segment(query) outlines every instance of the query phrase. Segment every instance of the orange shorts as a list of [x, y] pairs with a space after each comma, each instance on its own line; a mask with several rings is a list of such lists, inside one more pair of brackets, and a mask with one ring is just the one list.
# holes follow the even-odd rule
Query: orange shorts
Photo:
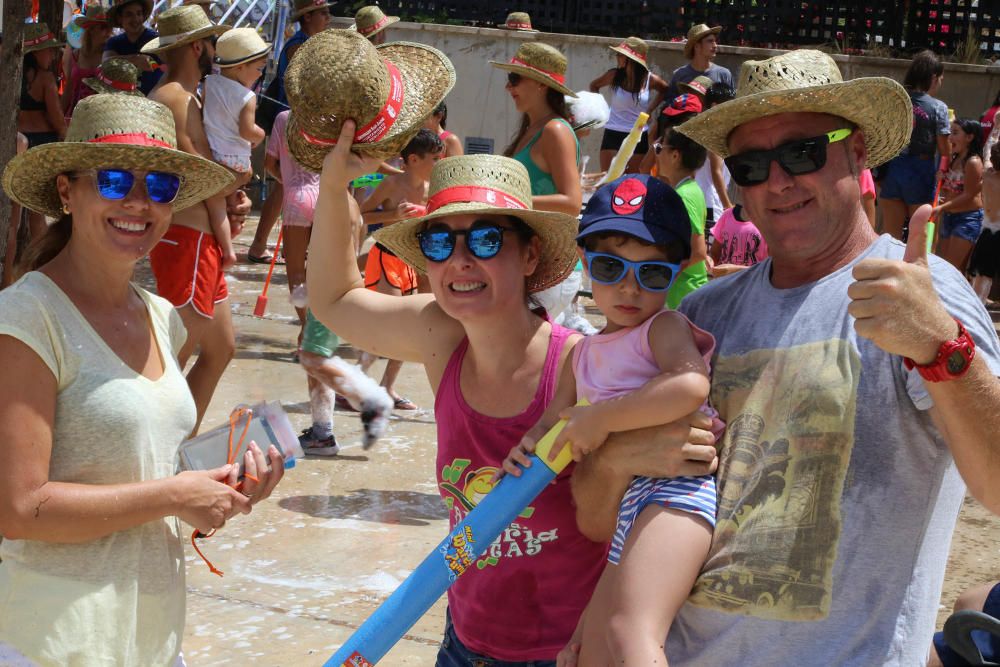
[[228, 298], [228, 289], [222, 270], [221, 250], [213, 235], [180, 225], [171, 225], [163, 237], [150, 253], [150, 262], [157, 284], [157, 293], [178, 308], [190, 305], [201, 315], [211, 319], [214, 315], [215, 304]]
[[365, 269], [365, 286], [375, 291], [382, 275], [391, 286], [400, 290], [404, 296], [416, 292], [417, 288], [417, 275], [415, 269], [380, 244], [376, 243], [369, 252]]

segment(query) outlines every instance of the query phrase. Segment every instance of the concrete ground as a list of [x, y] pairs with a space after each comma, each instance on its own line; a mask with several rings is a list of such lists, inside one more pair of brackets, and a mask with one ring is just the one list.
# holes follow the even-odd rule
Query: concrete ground
[[[447, 516], [434, 482], [435, 429], [430, 388], [419, 366], [406, 364], [398, 382], [398, 390], [422, 408], [415, 412], [396, 414], [386, 436], [371, 450], [363, 453], [358, 442], [360, 427], [356, 414], [337, 411], [335, 430], [343, 449], [336, 458], [302, 460], [287, 475], [270, 500], [258, 505], [250, 516], [235, 519], [213, 537], [198, 544], [225, 576], [219, 579], [188, 549], [188, 614], [183, 653], [189, 666], [238, 665], [292, 666], [322, 664], [447, 533]], [[262, 320], [251, 315], [269, 267], [246, 263], [242, 258], [253, 232], [254, 222], [237, 242], [242, 261], [231, 273], [230, 290], [238, 350], [215, 395], [204, 422], [205, 430], [225, 423], [230, 410], [237, 404], [279, 399], [298, 429], [310, 424], [304, 372], [292, 359], [298, 329], [281, 266], [275, 268], [266, 315]], [[938, 627], [959, 592], [976, 583], [1000, 578], [1000, 520], [967, 498], [952, 547]], [[444, 602], [439, 600], [383, 660], [380, 665], [432, 665], [444, 624]], [[139, 281], [151, 286], [148, 271], [141, 267]], [[352, 359], [356, 352], [349, 347], [340, 349], [341, 356]], [[382, 362], [372, 369], [380, 377]]]

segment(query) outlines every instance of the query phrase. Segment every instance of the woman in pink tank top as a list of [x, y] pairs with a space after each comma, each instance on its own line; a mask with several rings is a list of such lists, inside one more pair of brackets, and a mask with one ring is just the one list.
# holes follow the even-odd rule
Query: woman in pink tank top
[[84, 13], [74, 17], [73, 22], [84, 29], [80, 49], [75, 49], [68, 43], [64, 50], [62, 67], [67, 79], [62, 97], [62, 103], [65, 117], [69, 119], [80, 99], [95, 93], [90, 87], [83, 83], [84, 79], [96, 76], [103, 57], [105, 44], [111, 35], [112, 29], [107, 13], [107, 9], [100, 4], [88, 5]]

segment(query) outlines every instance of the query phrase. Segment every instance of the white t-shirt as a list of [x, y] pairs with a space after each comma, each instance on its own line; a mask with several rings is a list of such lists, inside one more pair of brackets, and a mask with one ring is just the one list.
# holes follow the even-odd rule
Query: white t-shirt
[[251, 151], [251, 144], [239, 135], [239, 120], [241, 111], [254, 97], [254, 93], [239, 83], [220, 74], [211, 74], [206, 77], [203, 85], [204, 97], [203, 122], [213, 155], [239, 156], [249, 158]]
[[[723, 211], [723, 207], [721, 199], [714, 185], [711, 169], [711, 160], [707, 158], [704, 164], [695, 174], [695, 179], [704, 194], [707, 208], [713, 211], [713, 221], [718, 221]], [[728, 189], [730, 179], [730, 173], [724, 162], [722, 166], [723, 172], [723, 179]]]

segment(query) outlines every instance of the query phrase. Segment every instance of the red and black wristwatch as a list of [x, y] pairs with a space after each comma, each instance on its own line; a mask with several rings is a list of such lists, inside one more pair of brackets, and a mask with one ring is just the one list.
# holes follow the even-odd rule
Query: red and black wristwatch
[[932, 382], [948, 381], [959, 378], [968, 371], [975, 356], [975, 343], [961, 322], [955, 318], [959, 328], [958, 338], [941, 343], [936, 357], [931, 363], [924, 365], [916, 364], [912, 359], [904, 357], [904, 365], [908, 371], [916, 368], [921, 376], [926, 380]]

